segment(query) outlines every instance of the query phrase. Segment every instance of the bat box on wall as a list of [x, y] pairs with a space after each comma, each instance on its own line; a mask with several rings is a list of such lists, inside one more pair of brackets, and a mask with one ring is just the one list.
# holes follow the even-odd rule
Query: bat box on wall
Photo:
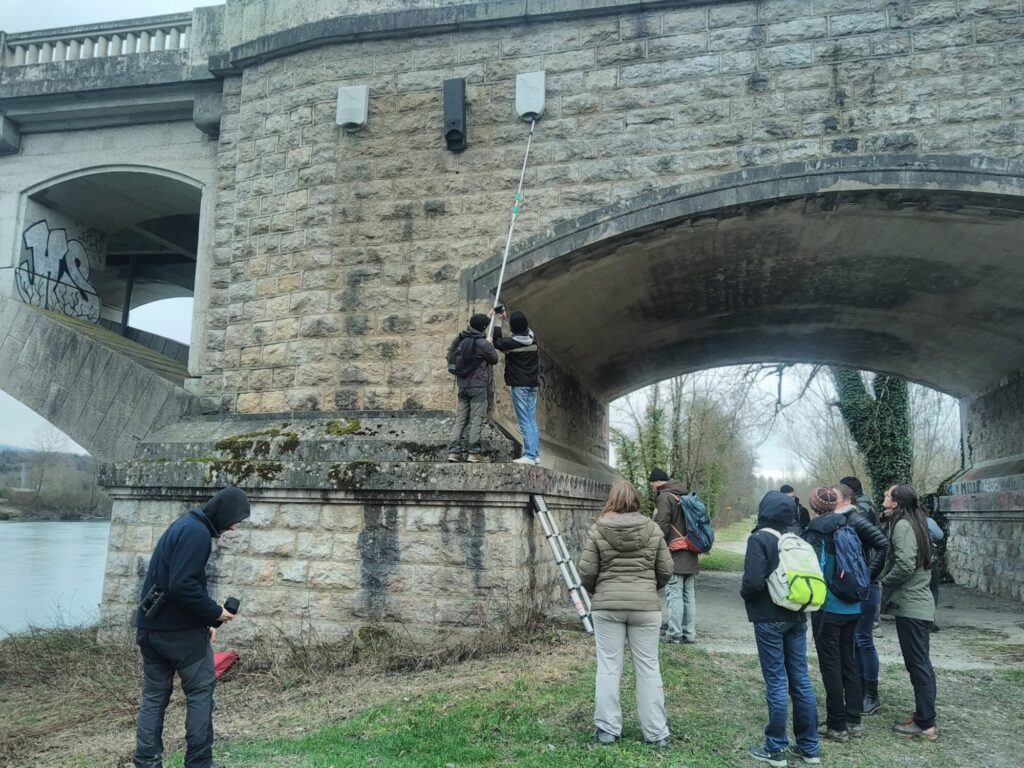
[[336, 114], [336, 124], [340, 125], [345, 131], [355, 131], [366, 124], [368, 115], [368, 97], [369, 89], [367, 85], [359, 85], [339, 87]]
[[466, 147], [466, 111], [465, 78], [453, 78], [443, 81], [443, 98], [444, 136], [447, 149], [454, 152], [462, 152]]

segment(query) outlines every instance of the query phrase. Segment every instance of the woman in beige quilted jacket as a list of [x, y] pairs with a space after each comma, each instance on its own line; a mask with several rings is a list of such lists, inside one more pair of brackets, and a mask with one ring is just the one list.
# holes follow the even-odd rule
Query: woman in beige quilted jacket
[[669, 735], [658, 656], [661, 606], [657, 591], [665, 586], [673, 574], [673, 562], [660, 527], [640, 511], [640, 498], [634, 486], [622, 478], [614, 484], [605, 505], [585, 539], [579, 565], [583, 585], [591, 595], [597, 659], [595, 717], [596, 739], [603, 744], [613, 744], [621, 735], [622, 720], [619, 693], [625, 643], [629, 642], [635, 670], [637, 710], [645, 741], [659, 747], [667, 746]]

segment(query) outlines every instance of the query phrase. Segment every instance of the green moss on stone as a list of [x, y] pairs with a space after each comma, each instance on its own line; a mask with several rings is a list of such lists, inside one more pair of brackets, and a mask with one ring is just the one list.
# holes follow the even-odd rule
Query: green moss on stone
[[327, 422], [325, 426], [325, 432], [329, 435], [341, 437], [358, 433], [361, 429], [361, 422], [355, 418], [348, 418], [343, 425], [337, 421], [333, 420]]
[[407, 441], [398, 443], [397, 447], [407, 452], [412, 459], [417, 460], [424, 460], [436, 458], [438, 453], [437, 446], [418, 442]]
[[288, 432], [286, 433], [282, 433], [282, 440], [280, 444], [280, 448], [283, 453], [293, 453], [297, 448], [300, 441], [297, 433], [293, 432]]
[[377, 463], [363, 460], [344, 464], [333, 464], [328, 471], [328, 478], [337, 489], [354, 491], [362, 489], [367, 481], [377, 474], [380, 468]]

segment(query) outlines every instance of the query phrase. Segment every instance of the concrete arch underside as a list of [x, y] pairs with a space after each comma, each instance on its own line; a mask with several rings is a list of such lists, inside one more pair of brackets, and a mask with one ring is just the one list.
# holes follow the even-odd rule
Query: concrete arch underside
[[194, 398], [182, 387], [186, 371], [182, 366], [150, 350], [92, 324], [30, 306], [15, 299], [0, 297], [0, 388], [36, 412], [100, 460], [114, 460], [130, 456], [138, 442], [157, 429], [177, 421], [194, 411]]
[[[654, 192], [562, 225], [520, 246], [509, 260], [502, 297], [527, 312], [534, 327], [545, 328], [546, 351], [598, 398], [611, 399], [676, 373], [721, 365], [772, 360], [832, 363], [897, 374], [961, 397], [976, 395], [1024, 368], [1024, 163], [959, 157], [888, 156], [856, 158], [762, 168]], [[469, 297], [483, 298], [495, 283], [500, 260], [493, 259], [466, 273]]]

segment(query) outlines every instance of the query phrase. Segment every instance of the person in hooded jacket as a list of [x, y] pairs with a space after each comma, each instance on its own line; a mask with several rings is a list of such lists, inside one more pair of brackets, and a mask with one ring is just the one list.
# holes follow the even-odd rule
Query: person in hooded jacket
[[186, 700], [186, 743], [185, 768], [211, 768], [213, 737], [212, 713], [215, 676], [211, 643], [216, 635], [214, 624], [231, 621], [235, 616], [215, 601], [207, 591], [206, 565], [211, 552], [212, 540], [237, 527], [239, 523], [250, 516], [250, 504], [244, 492], [233, 486], [218, 492], [204, 507], [193, 509], [173, 522], [160, 537], [150, 559], [140, 597], [145, 598], [155, 586], [164, 593], [163, 603], [149, 615], [140, 608], [135, 615], [136, 639], [142, 659], [144, 680], [137, 726], [137, 739], [133, 763], [136, 768], [161, 768], [163, 748], [162, 734], [165, 711], [171, 695], [174, 675], [178, 674]]
[[614, 743], [621, 736], [622, 720], [619, 691], [625, 645], [628, 640], [634, 665], [637, 711], [645, 741], [659, 747], [667, 746], [669, 734], [659, 662], [658, 638], [661, 621], [660, 599], [657, 593], [672, 577], [672, 560], [660, 528], [640, 511], [640, 497], [634, 486], [625, 479], [614, 482], [604, 507], [585, 538], [578, 566], [582, 584], [591, 596], [597, 662], [594, 723], [597, 741], [602, 744]]
[[506, 313], [496, 314], [497, 322], [494, 332], [494, 347], [505, 355], [504, 381], [511, 389], [512, 403], [523, 440], [523, 454], [514, 463], [538, 465], [540, 452], [539, 435], [536, 420], [536, 408], [540, 379], [539, 351], [535, 334], [529, 326], [525, 313], [515, 311], [508, 318], [511, 336], [502, 335], [501, 321], [506, 318]]
[[[740, 593], [745, 603], [748, 620], [753, 624], [762, 674], [765, 682], [769, 717], [763, 744], [750, 748], [750, 755], [759, 761], [782, 768], [788, 765], [787, 753], [806, 764], [820, 764], [816, 701], [808, 671], [806, 653], [806, 614], [778, 606], [771, 598], [767, 580], [779, 565], [779, 538], [790, 530], [796, 513], [796, 503], [793, 498], [778, 491], [770, 491], [761, 499], [756, 526], [748, 537]], [[796, 744], [790, 747], [787, 737], [787, 694], [793, 703], [793, 728]]]
[[[673, 562], [673, 574], [666, 588], [666, 598], [668, 618], [664, 638], [665, 643], [691, 644], [696, 642], [696, 601], [695, 578], [699, 571], [699, 559], [697, 554], [687, 549], [670, 550]], [[671, 479], [661, 468], [653, 468], [649, 476], [649, 487], [655, 495], [655, 509], [654, 520], [660, 527], [667, 543], [687, 535], [686, 521], [680, 505], [680, 498], [689, 492], [681, 482]]]
[[881, 707], [878, 691], [880, 663], [873, 635], [873, 626], [879, 610], [880, 598], [880, 588], [878, 578], [884, 565], [888, 546], [888, 539], [885, 533], [873, 520], [874, 512], [869, 502], [863, 506], [855, 489], [841, 482], [833, 488], [839, 497], [836, 512], [843, 515], [857, 534], [861, 543], [869, 576], [871, 581], [867, 599], [860, 603], [861, 613], [854, 632], [855, 646], [855, 663], [859, 671], [863, 693], [862, 712], [867, 715], [877, 712]]
[[809, 524], [811, 519], [808, 511], [801, 503], [799, 497], [796, 496], [794, 488], [790, 484], [785, 484], [780, 487], [779, 491], [792, 497], [796, 503], [797, 510], [797, 514], [793, 525], [790, 531], [800, 536]]
[[[840, 742], [847, 741], [850, 736], [863, 736], [861, 720], [863, 699], [863, 691], [854, 655], [856, 626], [861, 614], [860, 602], [850, 603], [838, 598], [829, 587], [823, 608], [812, 616], [813, 634], [819, 662], [819, 667], [826, 694], [826, 721], [818, 729], [819, 735]], [[835, 534], [839, 529], [848, 525], [846, 517], [835, 511], [840, 499], [839, 494], [832, 488], [814, 488], [811, 493], [809, 503], [815, 515], [804, 533], [804, 539], [812, 546], [823, 565], [822, 569], [826, 584], [830, 584], [837, 568]]]
[[467, 329], [460, 332], [450, 344], [447, 351], [447, 358], [451, 360], [455, 350], [465, 341], [473, 359], [473, 369], [465, 376], [457, 377], [458, 397], [455, 421], [450, 439], [448, 461], [455, 462], [466, 460], [473, 463], [485, 463], [490, 460], [482, 454], [481, 436], [483, 423], [487, 411], [488, 389], [491, 379], [491, 367], [499, 362], [497, 352], [484, 334], [490, 322], [488, 315], [477, 313], [471, 317]]

